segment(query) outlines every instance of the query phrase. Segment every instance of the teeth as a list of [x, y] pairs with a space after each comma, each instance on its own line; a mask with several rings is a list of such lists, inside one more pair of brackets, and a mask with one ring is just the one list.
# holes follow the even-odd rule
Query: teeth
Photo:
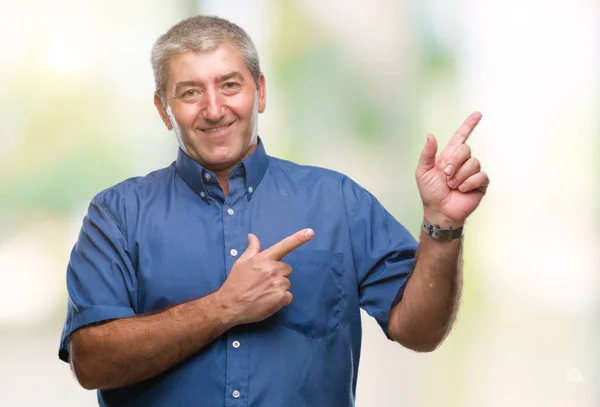
[[224, 129], [228, 127], [228, 125], [225, 125], [220, 127], [211, 129], [205, 129], [204, 131], [208, 133], [216, 132]]

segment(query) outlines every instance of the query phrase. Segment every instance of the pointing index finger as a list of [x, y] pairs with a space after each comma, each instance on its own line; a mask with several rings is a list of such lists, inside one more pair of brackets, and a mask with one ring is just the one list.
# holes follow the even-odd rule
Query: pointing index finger
[[308, 228], [299, 231], [283, 239], [260, 253], [260, 256], [268, 258], [272, 260], [280, 261], [280, 260], [303, 244], [307, 242], [313, 238], [314, 232], [312, 229]]
[[451, 146], [456, 146], [462, 144], [464, 144], [470, 135], [481, 119], [483, 115], [477, 111], [469, 115], [467, 118], [454, 134], [450, 141], [448, 145]]

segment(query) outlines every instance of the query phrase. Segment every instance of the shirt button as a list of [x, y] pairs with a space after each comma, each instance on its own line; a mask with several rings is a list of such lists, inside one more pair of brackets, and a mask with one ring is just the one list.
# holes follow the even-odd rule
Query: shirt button
[[237, 349], [238, 348], [240, 347], [240, 342], [238, 341], [233, 341], [232, 346]]
[[235, 213], [233, 209], [231, 208], [230, 207], [227, 211], [227, 212], [229, 215], [233, 215]]
[[201, 191], [200, 194], [200, 195], [203, 199], [206, 195], [205, 192]]
[[239, 398], [240, 396], [240, 392], [238, 390], [234, 390], [232, 394], [233, 397], [235, 398]]
[[204, 176], [207, 182], [208, 181], [211, 179], [211, 175], [209, 173], [205, 173]]
[[231, 256], [235, 256], [233, 257], [237, 256], [238, 253], [236, 249], [231, 249], [230, 252]]
[[251, 193], [253, 192], [253, 187], [250, 186], [248, 189], [248, 192]]

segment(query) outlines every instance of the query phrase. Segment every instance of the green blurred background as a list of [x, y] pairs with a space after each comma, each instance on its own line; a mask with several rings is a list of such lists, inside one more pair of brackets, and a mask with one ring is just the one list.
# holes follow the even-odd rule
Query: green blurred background
[[94, 406], [96, 394], [79, 388], [66, 365], [56, 358], [66, 307], [65, 269], [86, 209], [93, 194], [124, 179], [171, 164], [178, 148], [174, 135], [166, 131], [152, 103], [153, 81], [149, 58], [153, 41], [182, 18], [198, 13], [217, 14], [244, 26], [257, 44], [267, 82], [267, 110], [260, 118], [259, 132], [269, 153], [302, 163], [328, 167], [347, 174], [372, 192], [417, 237], [422, 213], [413, 173], [426, 134], [431, 131], [443, 145], [470, 111], [480, 110], [484, 118], [469, 141], [492, 181], [487, 198], [468, 223], [465, 241], [465, 285], [462, 306], [455, 329], [442, 347], [432, 354], [416, 354], [386, 340], [374, 321], [365, 315], [362, 359], [358, 379], [357, 406], [501, 406], [588, 407], [600, 405], [599, 293], [600, 136], [600, 4], [595, 0], [559, 1], [370, 1], [312, 0], [156, 1], [25, 0], [0, 0], [0, 226], [0, 406]]

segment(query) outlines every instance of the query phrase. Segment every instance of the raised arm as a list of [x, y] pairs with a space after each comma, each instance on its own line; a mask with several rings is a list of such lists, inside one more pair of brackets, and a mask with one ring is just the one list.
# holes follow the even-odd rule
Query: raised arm
[[[389, 335], [404, 346], [417, 351], [430, 351], [438, 347], [449, 333], [457, 313], [461, 292], [462, 270], [462, 237], [448, 241], [437, 240], [422, 231], [414, 271], [406, 286], [402, 300], [390, 311]], [[442, 228], [451, 228], [456, 229], [463, 226], [468, 216], [476, 209], [486, 192], [489, 181], [487, 174], [481, 171], [479, 161], [471, 156], [471, 152], [466, 140], [481, 118], [481, 113], [475, 112], [469, 116], [457, 131], [440, 155], [436, 159], [437, 143], [433, 136], [429, 135], [416, 172], [417, 183], [424, 207], [424, 218], [429, 222]]]

